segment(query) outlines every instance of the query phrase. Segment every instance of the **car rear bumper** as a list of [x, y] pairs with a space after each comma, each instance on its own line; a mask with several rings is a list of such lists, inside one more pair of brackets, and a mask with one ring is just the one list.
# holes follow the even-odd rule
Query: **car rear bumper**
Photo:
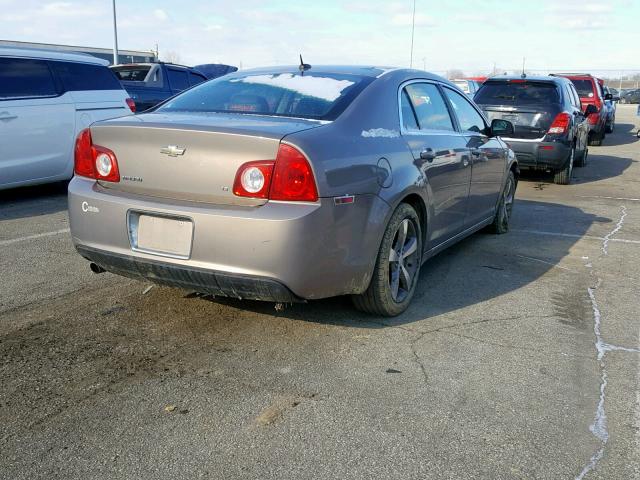
[[[197, 291], [232, 297], [287, 302], [363, 292], [367, 288], [390, 206], [376, 195], [358, 195], [353, 204], [335, 205], [332, 198], [323, 198], [315, 203], [268, 202], [260, 207], [227, 206], [163, 199], [117, 192], [103, 187], [88, 179], [76, 177], [69, 183], [69, 216], [73, 243], [82, 255], [106, 270], [119, 274]], [[188, 219], [193, 223], [190, 252], [183, 258], [137, 250], [132, 247], [130, 224], [131, 212], [147, 215]]]
[[571, 149], [571, 145], [568, 141], [564, 142], [560, 141], [546, 142], [543, 140], [523, 140], [508, 138], [503, 139], [508, 143], [516, 155], [520, 167], [539, 169], [550, 169], [555, 170], [563, 168], [569, 156]]

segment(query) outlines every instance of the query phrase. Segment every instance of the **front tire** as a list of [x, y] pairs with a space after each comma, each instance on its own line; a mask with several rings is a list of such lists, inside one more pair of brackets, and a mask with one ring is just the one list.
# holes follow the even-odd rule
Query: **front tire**
[[583, 152], [580, 156], [581, 157], [576, 157], [575, 161], [574, 166], [579, 167], [584, 167], [587, 165], [588, 159], [588, 147], [585, 145]]
[[517, 185], [513, 171], [510, 171], [506, 181], [505, 186], [501, 195], [495, 217], [493, 223], [488, 228], [489, 232], [497, 234], [504, 234], [508, 232], [510, 219], [515, 199], [515, 193]]
[[377, 257], [371, 281], [366, 291], [362, 294], [351, 296], [356, 309], [372, 314], [391, 317], [398, 315], [406, 310], [410, 303], [414, 294], [419, 275], [422, 258], [422, 235], [419, 217], [413, 207], [405, 203], [401, 203], [393, 214], [385, 231]]
[[554, 174], [554, 183], [561, 185], [567, 185], [570, 183], [573, 170], [573, 166], [575, 154], [575, 148], [572, 148], [568, 159], [565, 166], [562, 170], [558, 171]]

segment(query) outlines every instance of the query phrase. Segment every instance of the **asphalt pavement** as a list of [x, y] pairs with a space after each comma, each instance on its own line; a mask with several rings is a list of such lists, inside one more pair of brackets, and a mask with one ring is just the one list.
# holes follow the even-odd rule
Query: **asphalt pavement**
[[157, 287], [109, 274], [94, 275], [74, 250], [69, 237], [64, 184], [0, 192], [0, 478], [5, 479], [321, 479], [575, 479], [640, 479], [640, 141], [636, 137], [635, 106], [621, 105], [615, 130], [600, 147], [591, 147], [588, 166], [576, 169], [572, 186], [553, 185], [545, 175], [524, 175], [519, 184], [510, 233], [505, 235], [475, 234], [424, 265], [412, 307], [399, 318], [385, 319], [357, 313], [345, 297], [274, 309], [274, 304], [206, 298], [176, 289]]

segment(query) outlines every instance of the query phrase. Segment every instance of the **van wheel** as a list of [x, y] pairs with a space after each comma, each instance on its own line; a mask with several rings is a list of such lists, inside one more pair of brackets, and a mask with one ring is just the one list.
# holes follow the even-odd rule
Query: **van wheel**
[[574, 166], [578, 167], [584, 167], [587, 165], [588, 155], [588, 148], [585, 146], [583, 153], [578, 157], [576, 157]]
[[512, 212], [513, 206], [515, 199], [515, 193], [517, 185], [513, 171], [510, 171], [507, 178], [504, 188], [499, 201], [497, 210], [492, 224], [487, 229], [490, 233], [501, 234], [507, 233], [509, 228], [509, 222]]
[[419, 218], [416, 212], [410, 205], [403, 203], [394, 212], [384, 234], [377, 257], [371, 281], [366, 291], [362, 294], [351, 296], [356, 309], [373, 314], [387, 316], [396, 316], [406, 310], [410, 303], [414, 294], [419, 275], [422, 257], [422, 235]]
[[588, 144], [591, 146], [601, 146], [604, 136], [604, 132], [600, 132], [599, 134], [590, 135], [589, 138]]
[[570, 183], [573, 169], [574, 158], [575, 154], [575, 148], [572, 148], [565, 166], [562, 170], [558, 171], [554, 174], [554, 183], [561, 185], [567, 185]]

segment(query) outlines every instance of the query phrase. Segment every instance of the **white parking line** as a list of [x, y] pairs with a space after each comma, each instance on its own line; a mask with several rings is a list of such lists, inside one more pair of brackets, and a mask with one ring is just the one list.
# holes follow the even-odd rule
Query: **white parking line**
[[[509, 229], [510, 232], [531, 234], [538, 235], [556, 236], [560, 237], [577, 238], [583, 238], [595, 240], [604, 241], [606, 238], [597, 236], [587, 235], [572, 234], [564, 233], [522, 229]], [[640, 244], [640, 240], [631, 240], [625, 239], [613, 238], [608, 240], [610, 242], [614, 242], [632, 244]]]
[[71, 232], [69, 228], [43, 233], [12, 239], [0, 241], [0, 246], [4, 246], [13, 244], [34, 239], [45, 237], [54, 236], [60, 234], [67, 233]]
[[594, 198], [605, 199], [616, 200], [631, 201], [640, 202], [640, 198], [633, 198], [621, 197], [601, 196], [589, 196], [577, 195], [578, 198]]

